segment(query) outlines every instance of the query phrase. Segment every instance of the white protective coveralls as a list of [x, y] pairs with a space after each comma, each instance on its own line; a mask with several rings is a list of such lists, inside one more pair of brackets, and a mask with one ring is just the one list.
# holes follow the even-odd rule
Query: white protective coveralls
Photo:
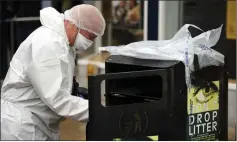
[[40, 19], [42, 26], [35, 30], [20, 46], [13, 57], [11, 61], [9, 69], [1, 89], [1, 140], [59, 140], [59, 125], [65, 116], [79, 121], [87, 122], [88, 118], [88, 101], [71, 95], [74, 70], [74, 61], [75, 53], [74, 48], [70, 47], [64, 26], [64, 14], [60, 14], [53, 8], [49, 7], [40, 11]]

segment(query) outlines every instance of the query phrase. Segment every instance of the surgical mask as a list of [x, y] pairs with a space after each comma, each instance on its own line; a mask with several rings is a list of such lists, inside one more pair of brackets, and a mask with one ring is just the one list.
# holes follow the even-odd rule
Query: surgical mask
[[87, 47], [89, 47], [94, 43], [92, 41], [84, 37], [82, 34], [78, 33], [74, 44], [74, 48], [79, 51], [83, 51], [87, 49], [89, 48]]

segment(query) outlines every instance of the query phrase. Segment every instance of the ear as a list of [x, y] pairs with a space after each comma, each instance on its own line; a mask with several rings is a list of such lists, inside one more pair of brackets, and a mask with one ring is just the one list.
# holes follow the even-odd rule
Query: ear
[[73, 32], [73, 28], [70, 23], [69, 21], [65, 20], [64, 19], [64, 24], [65, 30], [68, 40], [70, 46], [74, 45], [73, 44], [72, 42], [73, 42], [72, 36]]
[[68, 20], [64, 20], [64, 23], [65, 27], [69, 27], [70, 23]]

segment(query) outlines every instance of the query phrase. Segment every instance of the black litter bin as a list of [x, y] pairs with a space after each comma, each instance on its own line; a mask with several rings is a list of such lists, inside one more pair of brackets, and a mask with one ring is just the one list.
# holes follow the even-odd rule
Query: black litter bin
[[[183, 63], [178, 61], [167, 61], [145, 60], [116, 55], [108, 58], [105, 64], [105, 74], [99, 75], [89, 76], [88, 80], [89, 104], [89, 123], [87, 124], [86, 137], [87, 140], [146, 140], [227, 140], [227, 78], [224, 70], [224, 66], [216, 67], [209, 67], [199, 70], [197, 67], [195, 72], [191, 73], [191, 81], [194, 87], [188, 91], [185, 79], [185, 67]], [[105, 79], [105, 90], [106, 106], [101, 106], [101, 82]], [[202, 103], [202, 105], [197, 105]]]

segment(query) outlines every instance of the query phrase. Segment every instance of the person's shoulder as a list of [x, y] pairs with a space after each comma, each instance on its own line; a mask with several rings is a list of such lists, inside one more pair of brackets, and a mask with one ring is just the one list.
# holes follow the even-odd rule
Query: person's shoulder
[[32, 39], [32, 54], [33, 58], [40, 58], [44, 60], [48, 60], [57, 59], [61, 56], [67, 54], [66, 48], [66, 44], [63, 43], [54, 32], [49, 29], [43, 27], [39, 29], [37, 29], [39, 30], [34, 32], [36, 32], [33, 38]]
[[54, 31], [49, 29], [42, 26], [43, 27], [41, 27], [35, 31], [34, 35], [31, 42], [36, 45], [41, 46], [41, 48], [46, 48], [51, 49], [49, 48], [54, 48], [54, 46], [57, 46], [59, 48], [65, 48], [65, 46], [68, 46], [65, 40], [59, 35]]
[[35, 32], [34, 30], [34, 34], [32, 38], [32, 43], [36, 43], [40, 45], [43, 45], [51, 43], [57, 42], [57, 37], [56, 33], [49, 29], [42, 26], [43, 27], [38, 28]]

